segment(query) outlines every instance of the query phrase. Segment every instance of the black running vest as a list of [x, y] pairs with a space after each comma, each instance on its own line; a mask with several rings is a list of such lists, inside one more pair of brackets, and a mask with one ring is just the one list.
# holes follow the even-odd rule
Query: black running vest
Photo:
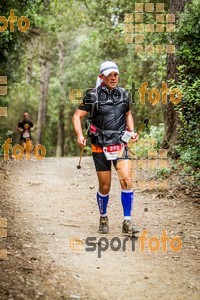
[[91, 135], [91, 141], [93, 145], [100, 146], [105, 146], [119, 144], [123, 142], [121, 139], [123, 133], [126, 129], [126, 114], [130, 109], [130, 105], [128, 97], [128, 91], [120, 87], [117, 87], [111, 90], [105, 86], [100, 86], [96, 89], [91, 89], [87, 90], [86, 94], [83, 100], [83, 103], [78, 108], [85, 111], [90, 112], [90, 118], [93, 125], [97, 127], [97, 132]]

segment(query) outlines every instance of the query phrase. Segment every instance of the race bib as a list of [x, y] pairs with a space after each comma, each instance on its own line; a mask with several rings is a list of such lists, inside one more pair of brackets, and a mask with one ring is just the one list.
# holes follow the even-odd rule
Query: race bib
[[124, 149], [124, 144], [119, 144], [115, 145], [107, 146], [103, 147], [103, 151], [105, 155], [107, 160], [116, 160], [123, 151]]
[[25, 133], [24, 131], [22, 135], [23, 137], [24, 138], [29, 138], [30, 136], [30, 135], [29, 131], [25, 130]]

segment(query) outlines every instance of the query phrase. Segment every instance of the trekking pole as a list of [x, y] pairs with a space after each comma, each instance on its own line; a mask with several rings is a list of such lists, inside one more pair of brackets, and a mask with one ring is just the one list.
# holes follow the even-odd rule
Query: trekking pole
[[80, 153], [79, 164], [77, 165], [77, 169], [80, 169], [81, 167], [81, 161], [84, 148], [85, 147], [81, 148]]
[[149, 118], [145, 118], [142, 125], [141, 126], [138, 130], [138, 132], [137, 130], [138, 136], [142, 130], [143, 130], [145, 125], [146, 125], [146, 128], [148, 128]]
[[[84, 148], [85, 147], [81, 148], [80, 153], [79, 164], [77, 165], [77, 169], [80, 169], [81, 167], [81, 162]], [[89, 129], [89, 127], [88, 127], [86, 132], [86, 136], [87, 136]], [[86, 139], [87, 141], [87, 138]]]
[[[139, 137], [140, 132], [144, 129], [145, 125], [148, 130], [148, 128], [149, 118], [145, 118], [142, 125], [140, 127], [137, 132], [137, 133]], [[128, 147], [129, 150], [131, 154], [135, 154], [131, 151], [131, 147]]]

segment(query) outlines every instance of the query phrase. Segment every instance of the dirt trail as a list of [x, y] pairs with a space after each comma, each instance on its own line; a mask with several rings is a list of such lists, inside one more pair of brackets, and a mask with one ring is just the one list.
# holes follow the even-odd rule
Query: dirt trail
[[[165, 229], [169, 237], [180, 236], [183, 246], [179, 252], [175, 253], [171, 250], [169, 244], [166, 252], [162, 252], [161, 245], [157, 252], [151, 252], [148, 248], [148, 242], [145, 243], [145, 251], [141, 252], [139, 240], [135, 242], [135, 251], [132, 251], [132, 242], [128, 240], [126, 250], [113, 251], [110, 246], [107, 251], [101, 253], [100, 259], [97, 250], [93, 252], [85, 251], [85, 238], [90, 237], [96, 237], [96, 243], [102, 236], [97, 233], [98, 223], [98, 214], [95, 196], [98, 185], [91, 157], [83, 158], [82, 170], [75, 169], [79, 158], [46, 158], [42, 161], [33, 160], [10, 161], [3, 166], [0, 177], [2, 183], [1, 190], [1, 204], [0, 217], [8, 217], [8, 235], [7, 240], [8, 260], [0, 261], [1, 272], [0, 299], [126, 299], [200, 299], [199, 260], [199, 210], [187, 197], [180, 194], [149, 192], [136, 192], [133, 212], [134, 220], [142, 230], [147, 229], [149, 238], [156, 235], [159, 239]], [[119, 237], [122, 241], [125, 237], [121, 234], [122, 212], [120, 200], [120, 189], [118, 181], [113, 179], [109, 205], [110, 233], [107, 237], [110, 242], [113, 237]], [[78, 245], [79, 251], [70, 247], [70, 241], [74, 238], [84, 244]]]

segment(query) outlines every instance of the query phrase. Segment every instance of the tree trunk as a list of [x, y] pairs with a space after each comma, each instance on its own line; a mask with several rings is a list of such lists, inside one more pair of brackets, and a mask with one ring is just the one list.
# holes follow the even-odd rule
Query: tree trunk
[[61, 88], [59, 100], [59, 114], [58, 129], [57, 142], [56, 157], [60, 157], [64, 156], [64, 141], [65, 135], [64, 137], [65, 129], [64, 123], [65, 109], [65, 99], [64, 82], [64, 78], [63, 80], [64, 74], [64, 47], [62, 42], [59, 42], [58, 45], [59, 54], [58, 52], [59, 58], [59, 64], [60, 68], [59, 70], [60, 84]]
[[29, 85], [31, 84], [33, 68], [32, 67], [34, 59], [34, 53], [35, 51], [33, 42], [30, 42], [28, 45], [27, 57], [26, 74], [26, 84]]
[[[177, 125], [179, 124], [178, 116], [174, 108], [174, 104], [173, 104], [169, 101], [165, 106], [163, 109], [163, 115], [165, 127], [165, 134], [164, 139], [161, 147], [173, 149], [173, 147], [176, 143], [178, 139]], [[175, 56], [172, 54], [168, 54], [167, 57], [167, 80], [173, 79], [176, 83], [178, 79], [178, 72], [177, 68], [179, 64], [179, 63], [176, 59], [175, 61]], [[183, 12], [185, 4], [189, 1], [187, 0], [170, 0], [170, 7], [169, 9], [171, 14], [175, 14], [177, 19], [179, 13]]]
[[47, 59], [42, 61], [42, 72], [41, 83], [40, 100], [38, 114], [37, 134], [37, 142], [38, 144], [42, 144], [43, 137], [44, 135], [44, 131], [46, 123], [47, 108], [48, 98], [47, 99], [48, 90], [50, 75], [50, 63]]

